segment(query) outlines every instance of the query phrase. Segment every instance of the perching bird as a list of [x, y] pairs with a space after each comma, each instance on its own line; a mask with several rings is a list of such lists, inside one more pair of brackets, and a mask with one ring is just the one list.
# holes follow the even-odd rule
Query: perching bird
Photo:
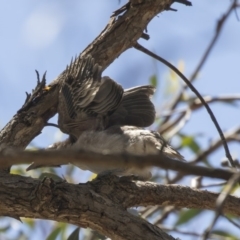
[[[124, 126], [114, 125], [103, 131], [84, 131], [80, 136], [76, 142], [72, 144], [68, 139], [65, 141], [56, 143], [50, 146], [50, 149], [62, 149], [66, 148], [71, 149], [85, 150], [86, 151], [104, 154], [130, 154], [140, 156], [152, 155], [156, 155], [161, 152], [170, 158], [180, 160], [184, 160], [183, 156], [177, 151], [170, 146], [158, 132], [154, 131], [146, 130], [138, 127], [130, 126]], [[78, 162], [71, 162], [83, 170], [89, 170], [97, 174], [106, 172], [110, 172], [116, 175], [122, 176], [127, 175], [134, 175], [142, 178], [143, 179], [149, 179], [151, 175], [150, 169], [148, 168], [141, 169], [137, 168], [111, 169], [106, 169], [106, 166], [102, 166], [100, 162], [99, 165], [97, 162], [95, 166], [92, 165], [82, 164]]]
[[114, 81], [108, 77], [101, 78], [102, 69], [94, 60], [90, 55], [84, 58], [77, 58], [65, 71], [59, 94], [59, 98], [58, 113], [59, 113], [58, 124], [62, 132], [69, 134], [73, 141], [77, 140], [81, 133], [87, 130], [100, 131], [117, 124], [120, 125], [133, 125], [139, 127], [146, 127], [151, 125], [155, 119], [155, 108], [149, 98], [154, 92], [154, 88], [151, 86], [142, 86], [130, 89], [124, 91], [122, 87]]
[[[152, 155], [156, 155], [161, 152], [170, 158], [180, 160], [184, 160], [183, 156], [177, 151], [170, 146], [158, 132], [154, 131], [147, 130], [140, 128], [132, 126], [113, 126], [103, 131], [98, 132], [88, 131], [84, 132], [78, 139], [76, 143], [72, 145], [72, 148], [78, 149], [82, 149], [98, 153], [107, 154], [128, 154], [140, 156]], [[136, 167], [120, 169], [109, 169], [107, 170], [100, 165], [98, 166], [91, 166], [85, 165], [78, 163], [73, 163], [73, 164], [84, 170], [89, 170], [97, 174], [104, 173], [111, 173], [120, 176], [124, 176], [133, 175], [143, 180], [147, 180], [151, 178], [151, 173], [150, 168], [140, 168], [142, 169]]]
[[[66, 69], [64, 79], [60, 88], [58, 109], [59, 117], [58, 121], [60, 129], [65, 133], [69, 134], [69, 138], [66, 141], [53, 144], [50, 149], [74, 148], [100, 153], [117, 154], [126, 153], [136, 155], [140, 155], [157, 154], [161, 152], [174, 159], [184, 160], [182, 155], [175, 150], [163, 139], [159, 133], [152, 131], [142, 129], [151, 125], [155, 119], [155, 109], [150, 99], [154, 92], [153, 86], [140, 86], [123, 91], [122, 87], [108, 77], [101, 78], [102, 68], [89, 56], [82, 59], [77, 59]], [[111, 172], [117, 175], [136, 175], [145, 178], [149, 178], [150, 174], [149, 169], [144, 169], [140, 171], [137, 167], [129, 169], [111, 169]], [[98, 164], [94, 167], [76, 163], [77, 166], [84, 170], [89, 170], [97, 174], [105, 172], [105, 168]], [[28, 170], [43, 166], [33, 164], [28, 169]]]

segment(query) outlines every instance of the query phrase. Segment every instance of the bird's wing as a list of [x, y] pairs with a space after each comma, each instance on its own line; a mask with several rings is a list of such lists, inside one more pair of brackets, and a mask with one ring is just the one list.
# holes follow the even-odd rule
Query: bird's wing
[[145, 86], [141, 86], [125, 90], [123, 96], [122, 100], [118, 108], [110, 117], [109, 122], [109, 126], [118, 125], [131, 125], [139, 127], [145, 127], [149, 126], [154, 122], [155, 118], [155, 108], [153, 104], [150, 100], [150, 97], [154, 94], [155, 88], [149, 85]]
[[168, 157], [173, 159], [182, 160], [180, 161], [185, 161], [184, 157], [175, 149], [164, 139], [162, 135], [155, 131], [151, 131], [151, 133], [153, 137], [154, 140], [156, 140], [155, 144], [154, 142], [156, 149], [157, 149], [163, 153]]
[[[184, 157], [167, 142], [158, 132], [154, 131], [147, 130], [133, 126], [123, 126], [121, 127], [122, 135], [125, 135], [129, 139], [128, 143], [126, 145], [126, 152], [136, 155], [140, 155], [157, 154], [161, 152], [168, 157], [173, 159], [182, 160], [184, 161]], [[117, 130], [117, 128], [113, 128], [113, 132]], [[109, 133], [113, 133], [111, 132], [108, 130]]]
[[121, 101], [123, 96], [123, 91], [124, 93], [122, 86], [118, 84], [114, 81], [108, 77], [103, 77], [101, 80], [101, 84], [98, 91], [95, 96], [92, 102], [88, 107], [90, 111], [103, 115], [107, 113], [111, 113], [115, 110], [116, 110], [119, 105]]
[[100, 115], [104, 117], [111, 114], [118, 107], [123, 95], [123, 91], [122, 87], [108, 77], [101, 78], [102, 69], [94, 60], [90, 55], [84, 58], [78, 58], [67, 67], [59, 94], [59, 102], [58, 109], [59, 117], [58, 122], [61, 130], [66, 133], [71, 134], [73, 133], [74, 129], [79, 128], [86, 130], [93, 127], [99, 125], [92, 122], [97, 122], [97, 116]]
[[94, 59], [90, 56], [85, 57], [87, 58], [78, 58], [68, 66], [65, 72], [65, 77], [60, 90], [59, 95], [59, 117], [62, 118], [66, 117], [71, 119], [75, 118], [79, 110], [85, 108], [91, 103], [100, 87], [100, 81], [101, 77], [102, 69], [99, 65], [94, 63]]

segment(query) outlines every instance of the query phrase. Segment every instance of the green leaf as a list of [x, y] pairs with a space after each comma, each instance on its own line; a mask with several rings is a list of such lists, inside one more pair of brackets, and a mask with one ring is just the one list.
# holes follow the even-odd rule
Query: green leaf
[[36, 223], [33, 219], [28, 218], [24, 218], [23, 220], [24, 224], [27, 224], [32, 230], [35, 226], [35, 222]]
[[196, 209], [191, 209], [189, 210], [185, 210], [181, 211], [178, 219], [176, 223], [175, 222], [175, 226], [178, 226], [188, 222], [189, 221], [201, 213], [202, 213], [202, 210]]
[[12, 228], [10, 227], [12, 226], [8, 225], [7, 226], [0, 228], [0, 232], [5, 232], [10, 229]]
[[60, 227], [58, 227], [54, 229], [46, 239], [47, 240], [55, 240], [62, 230], [62, 228]]
[[182, 139], [182, 146], [185, 147], [189, 147], [194, 153], [198, 153], [200, 150], [199, 144], [195, 141], [195, 137], [191, 136], [183, 136]]
[[67, 239], [68, 240], [79, 240], [79, 236], [80, 228], [76, 228], [70, 235]]
[[157, 88], [157, 85], [158, 81], [156, 75], [153, 75], [151, 76], [149, 81], [152, 86], [156, 88]]

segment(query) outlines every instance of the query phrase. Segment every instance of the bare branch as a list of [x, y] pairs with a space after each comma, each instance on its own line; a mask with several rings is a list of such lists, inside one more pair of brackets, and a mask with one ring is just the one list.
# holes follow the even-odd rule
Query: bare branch
[[[197, 163], [201, 161], [211, 154], [220, 147], [221, 147], [221, 143], [222, 143], [220, 138], [218, 138], [210, 144], [208, 148], [200, 152], [194, 159], [190, 161], [192, 164]], [[240, 127], [235, 127], [237, 128], [231, 129], [229, 130], [224, 133], [225, 138], [227, 142], [235, 141], [239, 141], [240, 131]]]
[[[117, 212], [111, 214], [107, 211], [112, 211], [116, 207], [117, 211], [122, 211], [130, 207], [155, 205], [162, 206], [174, 206], [177, 208], [193, 208], [214, 210], [217, 198], [220, 194], [178, 185], [160, 185], [155, 183], [138, 181], [130, 181], [126, 178], [121, 178], [114, 176], [107, 176], [95, 179], [94, 181], [76, 185], [60, 181], [56, 182], [48, 178], [42, 181], [35, 179], [14, 175], [7, 174], [4, 176], [0, 176], [0, 190], [2, 194], [0, 196], [0, 208], [1, 214], [8, 215], [6, 214], [22, 217], [39, 218], [43, 218], [72, 223], [79, 226], [89, 226], [89, 220], [95, 216], [95, 219], [91, 225], [97, 224], [100, 217], [108, 217], [113, 214], [118, 216]], [[221, 211], [236, 216], [240, 217], [240, 203], [239, 198], [229, 195]], [[92, 210], [93, 215], [88, 212]], [[92, 228], [97, 230], [96, 226]]]
[[[204, 106], [203, 105], [202, 103], [198, 98], [193, 100], [187, 100], [191, 103], [190, 104], [185, 110], [180, 111], [172, 110], [166, 115], [160, 115], [163, 116], [171, 116], [176, 113], [180, 113], [176, 120], [170, 121], [170, 117], [168, 122], [163, 121], [165, 122], [159, 127], [159, 132], [163, 135], [166, 131], [167, 133], [169, 138], [181, 130], [185, 125], [188, 121], [193, 110], [194, 111]], [[224, 96], [216, 96], [218, 97], [205, 96], [203, 97], [207, 104], [218, 102], [224, 102], [228, 103], [238, 101], [240, 100], [240, 95], [236, 94], [235, 95], [233, 94], [234, 95]]]
[[10, 165], [24, 163], [32, 163], [33, 160], [36, 165], [42, 165], [40, 164], [49, 165], [59, 165], [71, 163], [77, 163], [86, 164], [90, 167], [95, 166], [100, 166], [107, 170], [117, 169], [121, 169], [135, 167], [140, 169], [151, 166], [156, 166], [165, 169], [170, 169], [176, 171], [181, 172], [186, 175], [193, 175], [204, 176], [212, 178], [218, 178], [226, 180], [230, 179], [234, 172], [221, 169], [214, 169], [198, 166], [194, 166], [187, 163], [176, 160], [169, 158], [160, 152], [159, 155], [138, 156], [130, 155], [106, 155], [82, 151], [63, 149], [65, 150], [57, 150], [27, 151], [19, 151], [7, 150], [0, 154], [0, 160], [3, 167], [9, 167]]
[[[175, 227], [167, 227], [159, 224], [156, 226], [158, 226], [165, 231], [168, 231], [175, 232], [185, 235], [187, 235], [195, 237], [201, 237], [201, 234], [194, 232], [181, 230]], [[226, 238], [216, 234], [210, 234], [209, 239], [215, 239], [222, 240], [226, 240]]]
[[163, 63], [171, 69], [178, 75], [179, 75], [182, 79], [193, 92], [194, 92], [201, 102], [206, 109], [217, 130], [221, 138], [223, 146], [224, 146], [226, 156], [231, 164], [232, 167], [237, 168], [237, 167], [234, 162], [230, 153], [227, 142], [215, 116], [212, 111], [208, 104], [206, 103], [204, 99], [194, 86], [191, 83], [176, 67], [171, 64], [171, 63], [155, 54], [142, 46], [139, 44], [137, 43], [133, 46], [137, 49], [141, 51], [154, 58]]
[[[200, 152], [195, 158], [190, 161], [189, 160], [189, 164], [193, 164], [193, 165], [203, 160], [211, 154], [220, 147], [221, 147], [221, 138], [217, 139], [211, 143], [210, 143], [208, 148]], [[228, 142], [237, 141], [235, 142], [240, 142], [240, 127], [236, 127], [233, 129], [231, 129], [225, 132], [224, 134], [227, 141]], [[185, 175], [182, 173], [178, 173], [173, 179], [168, 182], [169, 183], [175, 183], [182, 179]]]
[[[240, 99], [240, 95], [238, 94], [231, 94], [233, 95], [225, 96], [219, 96], [215, 97], [209, 96], [205, 96], [203, 97], [206, 103], [207, 101], [208, 105], [210, 103], [220, 102], [224, 102], [228, 103], [230, 102], [239, 101]], [[202, 102], [198, 99], [195, 99], [192, 104], [189, 105], [191, 106], [188, 106], [192, 109], [190, 110], [196, 110], [203, 106]]]
[[[196, 78], [197, 74], [198, 74], [205, 63], [211, 52], [219, 37], [223, 27], [226, 21], [232, 12], [233, 11], [238, 7], [237, 0], [233, 0], [229, 8], [226, 12], [218, 21], [216, 25], [216, 29], [215, 34], [211, 40], [200, 61], [196, 68], [190, 77], [189, 80], [191, 82]], [[187, 89], [187, 86], [184, 86], [182, 90], [176, 97], [173, 101], [171, 105], [170, 109], [174, 110], [180, 102], [181, 99], [183, 95], [185, 89]], [[166, 117], [163, 123], [168, 122], [169, 118], [170, 117]]]
[[[47, 178], [42, 181], [15, 175], [7, 175], [0, 175], [0, 209], [1, 215], [45, 219], [69, 223], [82, 227], [89, 227], [98, 231], [101, 233], [114, 239], [125, 240], [137, 239], [141, 240], [150, 239], [156, 239], [173, 240], [174, 238], [167, 234], [157, 227], [138, 217], [132, 215], [124, 208], [119, 199], [115, 199], [115, 194], [107, 194], [103, 190], [104, 186], [111, 183], [110, 178], [105, 181], [96, 181], [89, 183], [76, 185], [63, 182], [55, 182], [51, 179]], [[124, 184], [112, 184], [116, 187], [122, 188]], [[131, 189], [131, 181], [125, 190]], [[113, 183], [117, 179], [112, 179]], [[103, 193], [99, 193], [100, 189]], [[114, 191], [119, 191], [115, 188]]]
[[235, 221], [228, 217], [224, 215], [223, 215], [228, 221], [236, 227], [240, 229], [240, 224], [235, 222]]
[[167, 132], [168, 138], [170, 138], [180, 131], [185, 125], [186, 123], [190, 118], [192, 112], [190, 108], [188, 108], [180, 114], [174, 121], [170, 122], [170, 121], [160, 126], [159, 131], [162, 135], [163, 134]]
[[235, 173], [232, 178], [228, 181], [228, 183], [226, 187], [219, 196], [216, 201], [216, 212], [213, 220], [209, 227], [208, 227], [203, 235], [203, 239], [202, 237], [203, 240], [209, 239], [208, 238], [212, 229], [217, 221], [223, 210], [224, 206], [224, 205], [232, 190], [236, 183], [239, 181], [240, 177], [240, 173]]

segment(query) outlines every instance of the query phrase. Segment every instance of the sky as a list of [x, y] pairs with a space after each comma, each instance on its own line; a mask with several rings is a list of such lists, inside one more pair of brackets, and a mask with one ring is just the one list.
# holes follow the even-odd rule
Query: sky
[[[48, 84], [63, 71], [73, 56], [80, 53], [94, 40], [106, 25], [112, 13], [127, 1], [120, 1], [76, 0], [67, 1], [51, 0], [32, 1], [28, 0], [16, 1], [10, 0], [6, 1], [0, 0], [1, 5], [0, 12], [0, 112], [0, 128], [4, 127], [25, 101], [25, 91], [30, 92], [36, 85], [36, 77], [35, 68], [42, 75], [46, 70]], [[141, 39], [139, 42], [150, 50], [155, 52], [175, 65], [184, 62], [184, 73], [188, 78], [196, 67], [214, 34], [216, 23], [229, 6], [230, 0], [214, 1], [205, 0], [199, 1], [192, 0], [193, 7], [189, 7], [176, 3], [171, 6], [177, 9], [177, 12], [167, 11], [161, 13], [151, 21], [147, 29], [150, 37], [148, 41]], [[209, 57], [199, 74], [197, 80], [194, 84], [201, 94], [214, 96], [240, 93], [240, 24], [235, 14], [232, 14], [227, 21], [220, 36]], [[165, 97], [166, 93], [167, 77], [169, 71], [167, 67], [132, 48], [121, 54], [102, 74], [109, 76], [126, 88], [149, 83], [149, 79], [153, 74], [157, 75], [159, 82], [157, 93], [158, 97], [154, 99], [157, 112], [160, 116], [164, 113], [164, 107], [171, 99]], [[187, 134], [204, 133], [198, 138], [203, 147], [207, 147], [210, 139], [218, 137], [217, 132], [205, 109], [201, 109], [194, 114], [181, 131]], [[213, 104], [211, 107], [218, 120], [221, 127], [225, 130], [239, 125], [239, 105], [235, 107], [221, 104]], [[62, 135], [54, 128], [46, 127], [38, 137], [33, 141], [33, 145], [39, 147], [45, 147], [51, 144]], [[215, 165], [219, 167], [219, 161], [224, 156], [224, 152], [222, 148], [212, 157]], [[230, 150], [233, 156], [239, 158], [240, 152], [239, 144], [230, 144]], [[185, 158], [190, 160], [192, 156], [190, 152], [186, 152]], [[57, 122], [55, 117], [51, 122]]]

